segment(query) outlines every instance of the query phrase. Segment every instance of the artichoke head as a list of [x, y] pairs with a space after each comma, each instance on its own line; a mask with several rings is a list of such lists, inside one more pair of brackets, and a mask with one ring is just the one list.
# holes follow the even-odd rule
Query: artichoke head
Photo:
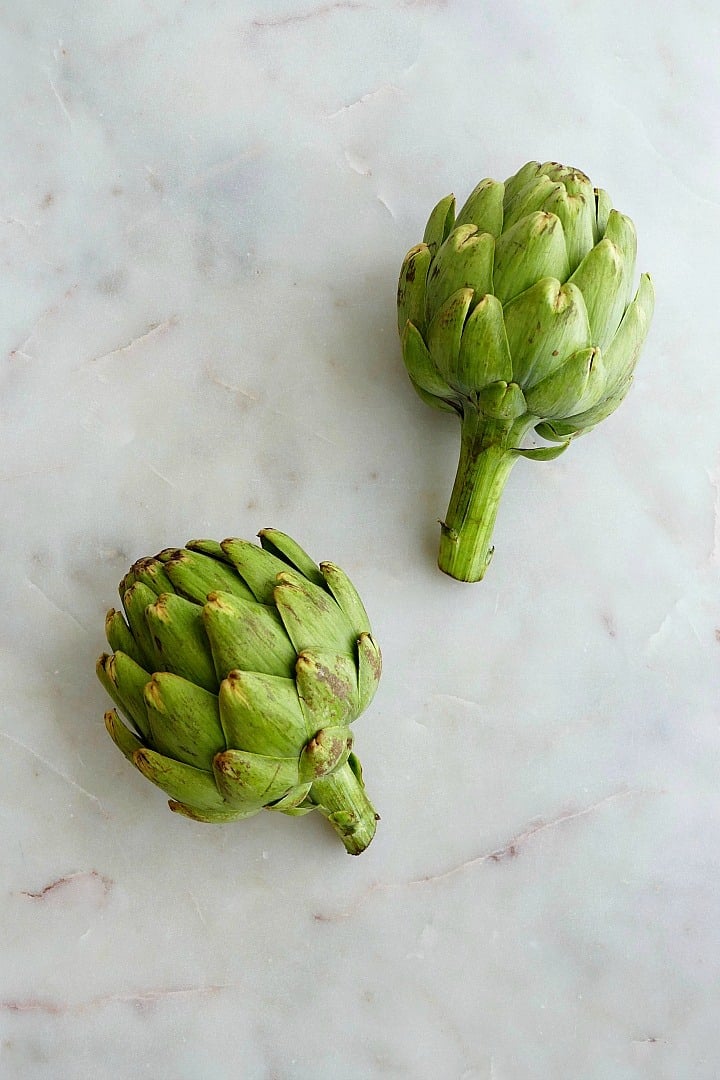
[[371, 702], [381, 674], [381, 656], [359, 595], [343, 571], [332, 563], [315, 564], [293, 540], [274, 529], [260, 532], [261, 547], [244, 540], [198, 541], [136, 561], [119, 585], [123, 611], [109, 610], [105, 632], [113, 653], [100, 656], [96, 672], [130, 726], [113, 710], [105, 714], [106, 727], [115, 744], [140, 772], [170, 796], [170, 809], [197, 821], [219, 823], [254, 815], [264, 808], [299, 817], [317, 808], [332, 824], [350, 853], [359, 854], [372, 841], [377, 816], [366, 795], [350, 725]]
[[[521, 437], [533, 426], [542, 437], [560, 443], [561, 447], [524, 451], [524, 456], [547, 458], [558, 455], [570, 439], [590, 429], [614, 411], [626, 395], [653, 314], [654, 292], [650, 277], [643, 273], [636, 288], [636, 235], [632, 220], [613, 208], [607, 192], [593, 187], [584, 172], [555, 163], [530, 162], [504, 183], [487, 178], [479, 183], [457, 214], [453, 195], [441, 200], [430, 215], [422, 243], [409, 250], [402, 267], [398, 290], [398, 322], [404, 361], [413, 386], [425, 403], [471, 418], [475, 447], [494, 445], [518, 454]], [[466, 522], [447, 521], [449, 539]], [[481, 552], [476, 570], [488, 560], [492, 549]]]

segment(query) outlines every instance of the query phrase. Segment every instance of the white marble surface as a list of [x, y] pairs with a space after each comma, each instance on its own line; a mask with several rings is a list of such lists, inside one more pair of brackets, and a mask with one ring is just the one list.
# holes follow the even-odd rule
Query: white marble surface
[[[622, 3], [431, 0], [124, 0], [15, 0], [2, 6], [0, 468], [3, 497], [0, 768], [1, 855], [0, 1076], [50, 1080], [715, 1080], [720, 1074], [718, 917], [720, 796], [720, 369], [717, 342], [720, 231], [719, 18], [712, 3]], [[227, 827], [198, 826], [169, 814], [161, 794], [124, 763], [101, 726], [106, 700], [92, 670], [117, 582], [132, 558], [193, 536], [252, 535], [266, 524], [291, 532], [316, 556], [340, 562], [361, 588], [384, 651], [386, 670], [376, 702], [356, 727], [356, 743], [382, 822], [375, 843], [359, 860], [347, 857], [323, 821], [266, 815]], [[457, 423], [416, 400], [401, 365], [394, 323], [395, 275], [435, 201], [452, 189], [463, 197], [481, 176], [505, 177], [532, 156], [581, 166], [638, 224], [641, 266], [655, 277], [658, 313], [631, 397], [611, 419], [554, 464], [519, 463], [501, 506], [494, 562], [484, 584], [460, 586], [434, 569], [435, 550], [457, 457]]]

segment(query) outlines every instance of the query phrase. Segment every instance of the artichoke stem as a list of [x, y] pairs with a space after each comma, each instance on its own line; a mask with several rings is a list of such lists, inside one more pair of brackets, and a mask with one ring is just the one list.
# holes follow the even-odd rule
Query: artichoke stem
[[378, 815], [367, 797], [358, 762], [354, 770], [348, 761], [331, 773], [313, 783], [308, 798], [328, 820], [342, 841], [348, 853], [358, 856], [366, 849], [374, 837]]
[[478, 581], [483, 578], [493, 554], [492, 538], [500, 500], [506, 481], [517, 458], [514, 450], [535, 419], [526, 415], [516, 420], [500, 420], [483, 417], [473, 406], [468, 406], [463, 414], [460, 459], [446, 518], [441, 524], [441, 536], [438, 563], [440, 570], [461, 581]]

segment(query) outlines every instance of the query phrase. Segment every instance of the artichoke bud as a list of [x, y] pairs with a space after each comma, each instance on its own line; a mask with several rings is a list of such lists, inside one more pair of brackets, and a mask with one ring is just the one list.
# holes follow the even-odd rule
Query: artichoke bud
[[[551, 460], [558, 452], [550, 448], [522, 448], [523, 435], [532, 427], [552, 441], [563, 441], [599, 422], [614, 410], [626, 394], [652, 315], [652, 285], [645, 274], [634, 298], [637, 239], [631, 220], [613, 208], [609, 195], [579, 170], [556, 162], [529, 162], [503, 184], [486, 178], [477, 185], [455, 218], [453, 197], [442, 200], [431, 214], [423, 244], [410, 251], [401, 271], [399, 321], [404, 363], [416, 392], [428, 404], [460, 415], [463, 426], [462, 452], [455, 485], [441, 533], [440, 568], [464, 580], [479, 580], [488, 565], [498, 496], [516, 458]], [[422, 288], [411, 295], [405, 284], [410, 264], [422, 256]], [[417, 317], [408, 318], [411, 302]]]
[[439, 397], [451, 396], [452, 392], [448, 383], [440, 374], [418, 329], [412, 322], [407, 321], [402, 337], [402, 349], [405, 365], [414, 385], [429, 394]]
[[300, 756], [299, 769], [299, 778], [301, 783], [310, 783], [333, 772], [348, 760], [352, 748], [353, 738], [349, 728], [341, 726], [322, 728], [305, 746]]
[[504, 184], [490, 179], [485, 179], [479, 183], [473, 191], [460, 211], [455, 222], [455, 226], [466, 224], [475, 224], [479, 233], [488, 233], [497, 238], [502, 230], [503, 217]]
[[522, 390], [516, 383], [507, 383], [502, 380], [482, 389], [478, 395], [478, 409], [483, 415], [499, 420], [514, 420], [527, 413], [528, 409]]
[[451, 194], [440, 200], [432, 211], [424, 232], [423, 242], [429, 249], [432, 256], [449, 235], [455, 225], [455, 196]]
[[434, 314], [443, 303], [460, 289], [471, 289], [479, 297], [492, 290], [493, 259], [495, 244], [494, 238], [488, 233], [479, 233], [475, 225], [467, 224], [455, 229], [437, 252], [428, 275], [425, 300], [426, 310], [426, 321], [430, 322]]
[[590, 347], [577, 352], [567, 359], [564, 364], [534, 386], [526, 393], [527, 407], [532, 414], [548, 418], [561, 418], [596, 404], [602, 395], [605, 385], [605, 373], [599, 348]]
[[420, 326], [424, 325], [426, 281], [432, 257], [429, 249], [426, 244], [420, 244], [409, 251], [403, 264], [400, 275], [397, 295], [398, 317], [398, 328], [401, 335], [407, 321]]
[[459, 353], [461, 339], [466, 319], [474, 294], [472, 288], [461, 288], [447, 299], [436, 312], [428, 328], [427, 335], [428, 348], [441, 375], [448, 380], [455, 368]]
[[358, 854], [372, 841], [377, 816], [367, 797], [348, 728], [373, 698], [382, 665], [363, 602], [346, 574], [333, 563], [316, 564], [290, 537], [275, 530], [262, 530], [260, 547], [238, 539], [193, 541], [184, 548], [166, 548], [153, 559], [139, 559], [124, 578], [121, 591], [127, 620], [113, 608], [106, 619], [106, 635], [114, 654], [103, 654], [97, 664], [97, 676], [133, 728], [127, 727], [113, 709], [104, 716], [109, 735], [129, 762], [168, 795], [171, 810], [194, 821], [221, 823], [254, 815], [265, 807], [296, 817], [317, 809], [331, 822], [338, 813], [344, 825], [335, 829], [349, 853]]

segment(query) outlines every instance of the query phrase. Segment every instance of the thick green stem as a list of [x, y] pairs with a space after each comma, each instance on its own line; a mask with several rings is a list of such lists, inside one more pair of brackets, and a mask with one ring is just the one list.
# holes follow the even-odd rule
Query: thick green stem
[[482, 579], [493, 555], [492, 539], [500, 498], [510, 472], [517, 458], [514, 450], [533, 421], [526, 415], [517, 420], [497, 420], [484, 417], [474, 408], [468, 406], [462, 418], [461, 449], [458, 468], [447, 514], [442, 526], [438, 564], [441, 570], [458, 580], [477, 581]]
[[350, 760], [327, 776], [313, 783], [309, 795], [309, 800], [314, 802], [333, 827], [349, 853], [355, 855], [361, 854], [374, 838], [378, 816], [365, 791], [359, 762], [352, 754]]

